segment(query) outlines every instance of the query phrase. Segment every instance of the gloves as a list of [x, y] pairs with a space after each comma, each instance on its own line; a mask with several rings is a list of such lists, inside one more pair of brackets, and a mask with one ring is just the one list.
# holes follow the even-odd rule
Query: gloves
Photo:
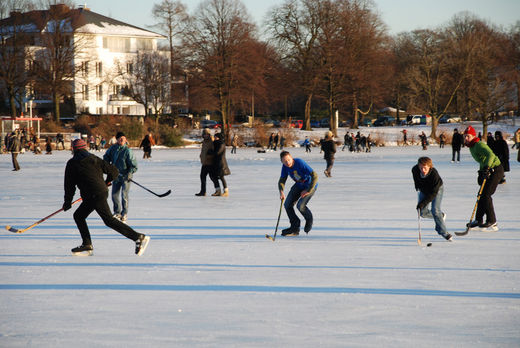
[[123, 177], [126, 182], [128, 182], [132, 179], [133, 175], [132, 173], [129, 173], [127, 174]]
[[62, 208], [65, 211], [69, 210], [71, 207], [71, 202], [67, 202], [69, 201], [65, 202], [64, 201]]
[[418, 203], [416, 207], [416, 209], [422, 211], [426, 206], [427, 205], [423, 202], [425, 201], [422, 201]]
[[490, 177], [493, 171], [493, 169], [488, 167], [486, 167], [483, 169], [478, 171], [478, 179], [477, 181], [479, 185], [483, 185], [482, 184], [485, 178], [487, 181]]

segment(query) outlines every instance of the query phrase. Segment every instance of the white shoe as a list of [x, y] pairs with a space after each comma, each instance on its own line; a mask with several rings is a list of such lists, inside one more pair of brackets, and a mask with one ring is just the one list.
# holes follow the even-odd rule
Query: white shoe
[[122, 215], [120, 219], [120, 221], [126, 223], [127, 219], [127, 215], [125, 214], [126, 215]]

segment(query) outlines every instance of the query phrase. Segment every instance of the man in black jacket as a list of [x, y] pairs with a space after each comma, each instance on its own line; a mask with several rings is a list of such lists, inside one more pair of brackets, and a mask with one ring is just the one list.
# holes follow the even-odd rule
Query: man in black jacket
[[[66, 211], [70, 209], [77, 185], [83, 201], [73, 215], [83, 241], [82, 245], [72, 249], [72, 253], [76, 255], [92, 255], [93, 251], [92, 243], [90, 233], [86, 221], [91, 212], [95, 210], [102, 219], [105, 225], [115, 230], [136, 243], [135, 252], [139, 256], [143, 254], [151, 237], [136, 232], [130, 227], [124, 223], [113, 217], [107, 202], [108, 192], [107, 183], [118, 177], [118, 171], [116, 167], [94, 155], [90, 154], [86, 149], [87, 145], [82, 139], [77, 139], [72, 142], [73, 154], [73, 158], [68, 161], [66, 167], [64, 184], [65, 192], [63, 208]], [[103, 178], [103, 174], [107, 174], [106, 182]]]
[[[417, 208], [422, 218], [433, 218], [435, 222], [435, 228], [436, 232], [450, 242], [453, 237], [447, 231], [444, 221], [445, 215], [441, 210], [441, 203], [443, 195], [443, 182], [437, 171], [433, 166], [432, 160], [428, 157], [420, 157], [418, 160], [418, 164], [412, 168], [412, 172], [415, 188], [419, 193]], [[431, 209], [427, 208], [431, 203]]]
[[451, 162], [454, 163], [456, 155], [457, 155], [457, 159], [456, 157], [457, 162], [460, 162], [460, 152], [462, 145], [463, 147], [464, 139], [461, 133], [459, 133], [457, 129], [454, 129], [454, 133], [453, 134], [451, 143], [452, 147], [452, 158]]

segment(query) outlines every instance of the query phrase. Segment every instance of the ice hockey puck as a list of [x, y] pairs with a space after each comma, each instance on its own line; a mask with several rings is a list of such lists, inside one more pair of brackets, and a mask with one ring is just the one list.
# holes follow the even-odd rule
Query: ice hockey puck
[[427, 243], [427, 247], [431, 247], [432, 245], [432, 243]]

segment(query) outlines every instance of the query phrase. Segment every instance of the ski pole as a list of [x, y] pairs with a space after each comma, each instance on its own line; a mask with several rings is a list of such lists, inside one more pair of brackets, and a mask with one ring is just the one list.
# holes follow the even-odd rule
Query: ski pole
[[158, 194], [150, 190], [142, 185], [138, 183], [132, 179], [128, 180], [134, 183], [140, 187], [153, 194], [158, 197], [162, 197], [160, 198], [167, 196], [171, 193], [171, 190], [169, 190], [166, 192], [162, 194]]
[[[26, 228], [22, 229], [17, 229], [9, 225], [5, 226], [6, 229], [11, 232], [16, 233], [22, 233], [36, 226], [45, 221], [64, 210], [62, 207], [61, 209], [60, 209], [45, 217], [36, 222], [30, 226]], [[83, 199], [82, 198], [78, 198], [78, 199], [72, 202], [71, 206], [78, 202], [79, 202]]]
[[281, 199], [281, 200], [277, 222], [275, 230], [274, 236], [272, 237], [267, 234], [266, 233], [266, 238], [270, 239], [274, 242], [277, 234], [277, 231], [279, 224], [280, 219], [283, 205], [284, 199]]

